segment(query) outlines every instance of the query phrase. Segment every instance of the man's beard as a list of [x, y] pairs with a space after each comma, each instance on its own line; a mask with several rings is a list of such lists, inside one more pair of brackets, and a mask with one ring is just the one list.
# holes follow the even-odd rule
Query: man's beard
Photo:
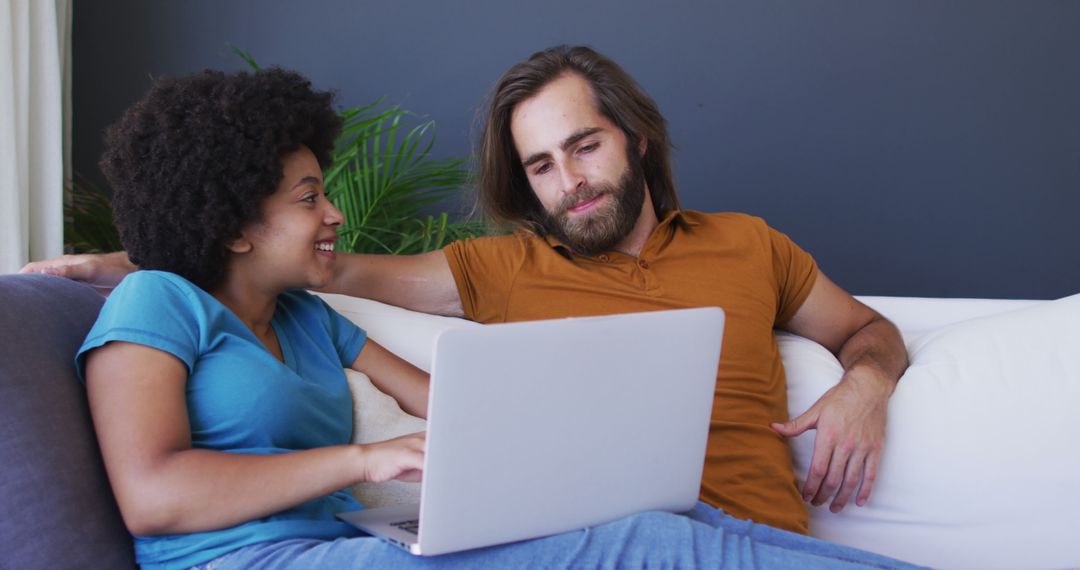
[[[592, 256], [610, 250], [632, 231], [639, 217], [644, 201], [644, 173], [636, 156], [628, 152], [628, 166], [616, 184], [607, 183], [586, 187], [564, 198], [553, 211], [544, 210], [541, 222], [545, 230], [568, 246], [579, 255]], [[571, 217], [567, 211], [575, 205], [592, 199], [603, 194], [610, 194], [613, 199], [610, 203], [594, 206], [596, 211]]]

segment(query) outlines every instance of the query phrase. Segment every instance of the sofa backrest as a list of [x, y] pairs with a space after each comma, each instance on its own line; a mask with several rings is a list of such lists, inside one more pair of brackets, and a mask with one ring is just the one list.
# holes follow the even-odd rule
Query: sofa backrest
[[73, 357], [99, 312], [104, 299], [90, 287], [62, 278], [39, 275], [1, 275], [0, 280], [0, 514], [0, 566], [7, 568], [134, 568], [132, 540], [122, 522], [106, 476], [91, 423], [84, 389], [74, 372]]
[[1048, 302], [1041, 300], [994, 299], [962, 298], [933, 298], [882, 296], [856, 296], [858, 300], [877, 311], [890, 320], [897, 326], [906, 341], [910, 342], [930, 332], [952, 324], [974, 318], [998, 314]]

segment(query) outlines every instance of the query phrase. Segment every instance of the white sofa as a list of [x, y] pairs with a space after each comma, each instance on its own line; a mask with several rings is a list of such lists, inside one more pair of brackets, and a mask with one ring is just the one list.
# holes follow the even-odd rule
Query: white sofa
[[[1080, 568], [1080, 526], [1072, 522], [1080, 511], [1080, 445], [1073, 439], [1078, 431], [1074, 413], [1080, 406], [1080, 294], [1055, 301], [1027, 301], [866, 297], [860, 299], [895, 322], [903, 334], [912, 362], [890, 402], [886, 447], [874, 493], [865, 508], [850, 506], [838, 515], [823, 507], [810, 509], [812, 535], [928, 566], [948, 568]], [[328, 303], [367, 330], [372, 338], [420, 367], [428, 370], [435, 337], [446, 328], [481, 326], [464, 320], [422, 314], [360, 299], [325, 294]], [[814, 342], [782, 332], [777, 336], [788, 377], [790, 414], [798, 415], [839, 379], [842, 369], [831, 353]], [[350, 373], [356, 399], [358, 442], [372, 441], [424, 429], [424, 421], [402, 413], [392, 400], [376, 391], [363, 375]], [[417, 499], [417, 484], [358, 485], [360, 499], [371, 506]], [[791, 441], [797, 476], [805, 475], [813, 445], [813, 431]]]

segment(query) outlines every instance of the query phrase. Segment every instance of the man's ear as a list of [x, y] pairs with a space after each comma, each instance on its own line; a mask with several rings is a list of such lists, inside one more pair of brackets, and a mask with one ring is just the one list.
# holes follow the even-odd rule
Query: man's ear
[[240, 237], [226, 242], [225, 246], [230, 252], [239, 254], [242, 253], [249, 253], [253, 248], [253, 244], [242, 231]]
[[642, 135], [638, 144], [639, 150], [639, 155], [642, 159], [645, 155], [648, 147], [648, 141], [646, 137]]

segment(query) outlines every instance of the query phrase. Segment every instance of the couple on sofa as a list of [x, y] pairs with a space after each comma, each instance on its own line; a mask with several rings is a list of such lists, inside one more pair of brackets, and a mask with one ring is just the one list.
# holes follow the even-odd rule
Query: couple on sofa
[[[478, 198], [491, 220], [517, 230], [511, 235], [469, 240], [414, 257], [336, 255], [332, 249], [343, 215], [325, 198], [321, 178], [340, 127], [329, 93], [315, 91], [302, 76], [278, 69], [233, 75], [208, 71], [188, 77], [162, 79], [108, 131], [101, 166], [114, 190], [114, 211], [127, 254], [64, 257], [24, 267], [115, 288], [77, 356], [109, 477], [142, 566], [155, 568], [348, 567], [363, 565], [507, 566], [904, 567], [905, 563], [807, 537], [806, 501], [839, 509], [869, 499], [880, 457], [888, 399], [908, 360], [896, 327], [829, 281], [806, 252], [756, 217], [681, 211], [671, 174], [667, 128], [655, 104], [617, 64], [588, 48], [559, 46], [535, 54], [506, 72], [495, 87], [479, 147]], [[700, 505], [689, 514], [647, 513], [577, 532], [427, 559], [416, 558], [335, 519], [335, 513], [362, 508], [344, 488], [360, 481], [416, 480], [422, 475], [423, 433], [367, 445], [350, 445], [351, 401], [342, 367], [359, 369], [410, 413], [425, 416], [428, 378], [305, 290], [309, 287], [367, 297], [418, 310], [495, 322], [717, 305], [729, 316], [714, 402], [724, 418], [712, 421]], [[772, 331], [776, 326], [813, 339], [836, 353], [846, 370], [843, 379], [804, 414], [788, 422], [784, 373]], [[803, 489], [797, 486], [784, 438], [817, 429], [812, 465]]]

